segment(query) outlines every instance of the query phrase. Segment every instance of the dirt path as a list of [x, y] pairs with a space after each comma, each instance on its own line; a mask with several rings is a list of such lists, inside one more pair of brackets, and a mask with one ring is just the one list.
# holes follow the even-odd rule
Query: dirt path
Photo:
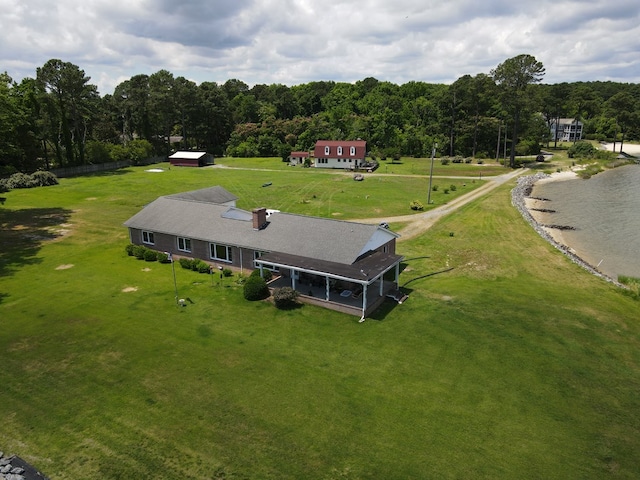
[[459, 197], [444, 205], [423, 213], [404, 215], [392, 217], [359, 219], [350, 219], [348, 220], [362, 223], [375, 224], [383, 222], [407, 222], [407, 225], [397, 232], [401, 235], [402, 240], [410, 239], [429, 229], [436, 221], [470, 202], [475, 200], [523, 173], [526, 169], [516, 169], [505, 174], [493, 177], [485, 177], [486, 183], [473, 191]]

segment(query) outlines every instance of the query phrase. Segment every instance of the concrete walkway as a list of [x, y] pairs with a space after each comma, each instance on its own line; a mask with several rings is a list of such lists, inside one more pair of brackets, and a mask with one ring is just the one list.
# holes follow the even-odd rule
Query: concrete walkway
[[423, 213], [411, 214], [392, 217], [359, 219], [349, 219], [349, 221], [371, 224], [377, 224], [383, 222], [392, 223], [399, 222], [408, 224], [397, 232], [401, 235], [401, 240], [408, 240], [418, 235], [427, 230], [442, 217], [475, 200], [488, 193], [498, 187], [527, 171], [526, 169], [517, 169], [501, 175], [490, 177], [484, 177], [486, 183], [480, 187], [445, 204]]

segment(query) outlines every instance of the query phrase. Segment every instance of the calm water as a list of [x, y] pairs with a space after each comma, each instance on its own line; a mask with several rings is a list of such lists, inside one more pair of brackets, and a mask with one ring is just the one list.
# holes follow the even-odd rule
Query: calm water
[[538, 184], [533, 189], [532, 196], [546, 198], [552, 201], [545, 203], [544, 208], [557, 211], [545, 216], [543, 223], [576, 227], [575, 231], [566, 230], [562, 232], [566, 244], [574, 249], [580, 257], [614, 279], [621, 275], [631, 276], [640, 278], [640, 165], [631, 165], [614, 169], [598, 174], [587, 180], [576, 179]]

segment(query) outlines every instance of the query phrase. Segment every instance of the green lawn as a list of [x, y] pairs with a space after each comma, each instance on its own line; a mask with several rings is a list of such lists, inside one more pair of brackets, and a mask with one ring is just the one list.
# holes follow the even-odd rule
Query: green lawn
[[[433, 164], [433, 175], [438, 176], [464, 176], [478, 179], [482, 176], [494, 176], [505, 172], [505, 167], [492, 160], [483, 160], [483, 164], [479, 164], [475, 161], [471, 163], [466, 163], [442, 165], [440, 158], [435, 158]], [[379, 166], [375, 173], [380, 174], [413, 175], [429, 175], [431, 171], [431, 158], [403, 157], [395, 161], [391, 159], [385, 160], [378, 160]], [[278, 171], [287, 170], [309, 170], [299, 166], [295, 167], [289, 166], [288, 162], [283, 162], [278, 158], [243, 158], [224, 157], [215, 159], [216, 164], [231, 168], [247, 168]], [[344, 172], [350, 176], [354, 173]], [[328, 170], [317, 169], [324, 172]]]
[[640, 467], [640, 303], [621, 290], [581, 270], [538, 237], [511, 206], [508, 185], [446, 217], [424, 235], [397, 245], [407, 260], [400, 278], [411, 298], [402, 305], [387, 304], [369, 321], [310, 306], [282, 313], [266, 302], [246, 303], [234, 278], [217, 279], [176, 268], [179, 297], [192, 300], [185, 308], [176, 307], [171, 266], [138, 261], [124, 254], [128, 234], [121, 223], [158, 195], [220, 184], [239, 196], [241, 208], [258, 206], [340, 218], [404, 214], [413, 197], [426, 196], [425, 178], [372, 176], [360, 183], [331, 173], [288, 170], [275, 174], [229, 169], [177, 169], [155, 174], [134, 167], [117, 173], [63, 180], [60, 186], [9, 192], [0, 213], [0, 418], [0, 450], [28, 459], [51, 478], [149, 479], [162, 478], [230, 479], [529, 478], [636, 478]]

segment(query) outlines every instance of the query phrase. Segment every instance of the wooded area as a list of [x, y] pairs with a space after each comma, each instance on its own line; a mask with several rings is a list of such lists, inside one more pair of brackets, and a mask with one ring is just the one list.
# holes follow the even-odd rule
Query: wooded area
[[639, 85], [600, 81], [551, 84], [541, 84], [545, 68], [530, 55], [519, 55], [500, 64], [489, 73], [462, 76], [450, 85], [413, 81], [399, 85], [369, 77], [354, 83], [319, 81], [294, 86], [258, 84], [252, 87], [235, 78], [220, 84], [211, 81], [198, 84], [163, 69], [150, 75], [139, 74], [119, 84], [112, 94], [101, 95], [81, 68], [54, 58], [37, 69], [36, 76], [15, 83], [7, 73], [0, 74], [0, 176], [11, 173], [122, 160], [136, 161], [154, 155], [166, 155], [178, 148], [200, 150], [219, 155], [245, 157], [272, 156], [286, 158], [291, 151], [309, 151], [318, 139], [349, 140], [363, 138], [374, 157], [429, 156], [435, 142], [441, 155], [495, 159], [499, 136], [508, 131], [506, 145], [512, 161], [515, 154], [535, 154], [550, 141], [549, 122], [555, 118], [574, 118], [584, 123], [586, 138], [601, 140], [640, 140], [640, 89]]

